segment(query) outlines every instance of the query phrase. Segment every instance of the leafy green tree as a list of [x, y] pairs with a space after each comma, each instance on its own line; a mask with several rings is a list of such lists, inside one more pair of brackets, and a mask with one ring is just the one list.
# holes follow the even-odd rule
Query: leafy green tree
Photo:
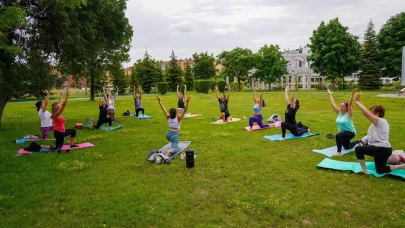
[[172, 91], [176, 91], [177, 85], [182, 85], [183, 83], [182, 77], [183, 73], [182, 70], [178, 64], [178, 60], [177, 60], [173, 50], [172, 49], [172, 53], [170, 57], [171, 59], [166, 68], [165, 72], [165, 76], [166, 80], [169, 84], [169, 90]]
[[187, 60], [186, 65], [184, 76], [185, 84], [186, 85], [188, 90], [190, 91], [194, 90], [194, 79], [191, 66], [190, 65], [188, 61]]
[[332, 89], [335, 89], [335, 80], [338, 78], [343, 78], [359, 69], [361, 57], [361, 47], [357, 39], [359, 38], [347, 32], [348, 28], [341, 25], [341, 24], [337, 18], [330, 20], [328, 24], [326, 24], [322, 21], [319, 27], [313, 31], [313, 35], [310, 38], [310, 44], [307, 46], [310, 48], [311, 52], [307, 59], [311, 63], [311, 67], [313, 71], [322, 75], [332, 81]]
[[362, 52], [361, 71], [359, 82], [359, 87], [363, 89], [369, 89], [373, 90], [378, 89], [382, 84], [380, 79], [381, 73], [378, 64], [378, 55], [377, 38], [373, 22], [370, 20], [366, 31], [365, 31], [363, 48]]
[[392, 78], [401, 76], [402, 54], [402, 49], [405, 45], [405, 12], [402, 12], [392, 17], [384, 24], [380, 30], [379, 34], [377, 36], [378, 44], [380, 52], [380, 67], [384, 76], [390, 77]]
[[265, 45], [260, 48], [257, 54], [257, 62], [256, 71], [253, 76], [256, 78], [261, 80], [269, 84], [270, 88], [272, 83], [280, 80], [282, 76], [287, 74], [287, 68], [286, 68], [288, 61], [283, 57], [278, 45], [271, 45], [269, 46]]
[[135, 65], [135, 71], [140, 84], [142, 88], [146, 93], [150, 93], [151, 91], [152, 86], [156, 86], [157, 81], [156, 79], [157, 73], [156, 66], [156, 62], [151, 58], [146, 49], [144, 56], [144, 58], [142, 59], [137, 60], [136, 64]]
[[51, 60], [57, 60], [54, 54], [55, 50], [49, 47], [50, 42], [59, 42], [56, 38], [48, 41], [48, 49], [34, 42], [41, 33], [40, 28], [51, 19], [47, 16], [55, 7], [66, 8], [82, 6], [87, 2], [83, 0], [69, 0], [57, 1], [46, 0], [42, 1], [1, 1], [0, 4], [0, 129], [1, 127], [1, 120], [5, 106], [11, 98], [21, 96], [24, 94], [34, 94], [38, 95], [41, 90], [50, 88], [53, 83], [51, 80], [55, 77], [47, 77], [54, 75], [49, 71]]
[[255, 67], [256, 58], [250, 49], [245, 49], [238, 47], [230, 51], [224, 51], [217, 56], [219, 60], [225, 68], [223, 74], [232, 78], [237, 77], [238, 88], [240, 92], [241, 89], [241, 82], [246, 79], [247, 79], [248, 75], [248, 71], [254, 67]]
[[194, 77], [196, 80], [203, 79], [209, 79], [215, 76], [216, 75], [216, 71], [214, 63], [215, 59], [212, 53], [210, 56], [207, 52], [204, 53], [202, 52], [198, 54], [196, 53], [193, 54], [194, 64], [192, 70]]

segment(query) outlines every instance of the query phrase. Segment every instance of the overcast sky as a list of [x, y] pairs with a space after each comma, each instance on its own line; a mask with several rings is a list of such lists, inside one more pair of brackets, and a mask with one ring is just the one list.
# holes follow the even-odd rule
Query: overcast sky
[[133, 29], [132, 47], [130, 51], [131, 61], [123, 65], [126, 67], [131, 66], [138, 59], [143, 58], [146, 48], [153, 59], [168, 60], [172, 50], [178, 58], [191, 58], [193, 53], [207, 52], [216, 55], [225, 50], [231, 50], [237, 47], [248, 48], [255, 52], [265, 44], [278, 44], [282, 50], [287, 49], [296, 49], [309, 43], [309, 38], [322, 21], [327, 22], [331, 19], [338, 17], [340, 22], [349, 28], [350, 33], [362, 37], [369, 21], [371, 18], [375, 26], [377, 33], [390, 17], [401, 12], [404, 8], [404, 0], [308, 0], [304, 1], [292, 0], [145, 0], [128, 0], [126, 14]]

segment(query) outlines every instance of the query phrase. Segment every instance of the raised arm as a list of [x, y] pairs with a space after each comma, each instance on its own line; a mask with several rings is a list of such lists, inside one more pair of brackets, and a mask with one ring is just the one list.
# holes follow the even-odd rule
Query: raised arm
[[98, 92], [99, 98], [99, 106], [103, 105], [102, 104], [101, 96], [100, 92]]
[[288, 105], [290, 101], [289, 100], [288, 94], [289, 88], [287, 85], [285, 88], [285, 97], [286, 105]]
[[46, 89], [45, 91], [46, 95], [44, 103], [41, 110], [43, 112], [45, 112], [47, 109], [48, 104], [49, 100], [49, 93]]
[[186, 85], [184, 85], [184, 90], [183, 97], [186, 97]]
[[114, 99], [116, 99], [118, 96], [119, 89], [117, 85], [116, 87], [116, 92], [113, 98]]
[[156, 97], [161, 108], [163, 112], [167, 119], [168, 118], [170, 117], [170, 116], [166, 109], [164, 107], [160, 100], [160, 99], [157, 95]]
[[179, 100], [180, 98], [179, 89], [179, 85], [177, 85], [176, 89]]
[[186, 99], [186, 103], [184, 111], [182, 112], [178, 118], [179, 123], [180, 121], [184, 116], [187, 111], [190, 99], [190, 97], [187, 97]]
[[348, 103], [348, 110], [349, 118], [352, 119], [353, 117], [353, 113], [354, 113], [353, 109], [353, 105], [354, 95], [357, 89], [358, 88], [354, 88], [352, 91], [352, 93]]
[[215, 85], [216, 96], [218, 100], [219, 99], [218, 92], [218, 87], [219, 86]]
[[294, 110], [296, 107], [296, 105], [294, 101], [295, 97], [294, 96], [295, 87], [293, 87], [295, 86], [291, 87], [291, 93], [290, 108], [291, 106]]
[[372, 114], [360, 101], [361, 92], [360, 94], [359, 92], [355, 98], [355, 103], [359, 109], [360, 109], [364, 116], [368, 118], [374, 125], [378, 124], [379, 118], [379, 117]]
[[140, 98], [142, 98], [142, 88], [143, 87], [139, 86]]
[[134, 85], [133, 90], [133, 97], [135, 100], [135, 93], [136, 95], [135, 87]]
[[264, 107], [263, 106], [263, 97], [262, 99], [263, 95], [263, 88], [261, 88], [260, 99], [260, 108]]
[[329, 89], [329, 87], [327, 90], [329, 95], [330, 101], [330, 103], [334, 111], [338, 114], [340, 111], [339, 107], [337, 106], [336, 105], [334, 101], [332, 93]]
[[230, 92], [230, 85], [228, 83], [228, 92], [227, 99], [229, 102]]
[[61, 107], [55, 114], [56, 117], [59, 117], [63, 112], [67, 104], [68, 99], [70, 92], [71, 91], [67, 90], [66, 93], [65, 99], [61, 106]]
[[254, 97], [254, 103], [256, 103], [256, 99], [257, 101], [256, 96], [256, 91], [254, 87], [253, 91], [254, 89], [253, 99]]
[[58, 102], [60, 104], [61, 104], [63, 96], [63, 91], [61, 88], [60, 92], [60, 96]]
[[106, 101], [107, 101], [107, 97], [104, 86], [103, 89], [103, 96]]

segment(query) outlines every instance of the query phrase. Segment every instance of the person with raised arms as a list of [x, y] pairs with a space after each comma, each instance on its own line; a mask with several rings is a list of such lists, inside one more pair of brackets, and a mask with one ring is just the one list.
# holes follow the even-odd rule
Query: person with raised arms
[[178, 111], [180, 115], [183, 111], [184, 113], [185, 105], [184, 105], [186, 94], [186, 85], [184, 85], [184, 92], [179, 92], [179, 85], [177, 85], [177, 89], [178, 101]]
[[365, 156], [363, 155], [368, 155], [374, 157], [375, 167], [378, 174], [388, 173], [395, 170], [400, 169], [405, 169], [405, 164], [397, 165], [393, 165], [387, 166], [387, 159], [391, 156], [392, 152], [392, 148], [389, 139], [389, 133], [390, 129], [387, 120], [384, 118], [385, 114], [385, 108], [381, 105], [377, 104], [372, 106], [369, 111], [360, 101], [361, 93], [358, 93], [355, 99], [355, 103], [365, 117], [370, 120], [371, 124], [368, 130], [367, 136], [368, 144], [363, 146], [359, 145], [355, 149], [356, 156], [364, 173], [368, 174], [365, 163]]
[[186, 111], [187, 111], [190, 99], [190, 97], [187, 97], [184, 112], [178, 114], [175, 108], [171, 108], [168, 113], [167, 111], [161, 102], [160, 98], [157, 95], [156, 97], [161, 108], [164, 114], [167, 119], [169, 127], [169, 131], [166, 134], [166, 139], [170, 141], [171, 145], [171, 149], [168, 149], [165, 154], [165, 155], [167, 159], [169, 158], [171, 154], [177, 153], [178, 149], [179, 138], [179, 134], [181, 123], [182, 118], [183, 118]]
[[142, 100], [142, 89], [140, 85], [139, 88], [139, 93], [135, 92], [135, 85], [134, 87], [133, 96], [135, 104], [135, 114], [136, 112], [135, 116], [138, 117], [140, 111], [142, 111], [142, 115], [144, 115], [144, 107], [143, 109], [141, 98]]
[[[46, 96], [44, 102], [43, 101], [39, 101], [35, 103], [38, 113], [39, 117], [41, 121], [41, 127], [40, 129], [41, 133], [41, 137], [43, 140], [47, 140], [49, 135], [49, 132], [53, 130], [54, 127], [52, 122], [51, 115], [51, 114], [48, 110], [47, 112], [47, 108], [49, 100], [49, 94], [48, 90], [45, 90]], [[61, 95], [60, 100], [62, 97], [62, 93], [61, 91]]]
[[256, 122], [259, 126], [261, 128], [267, 128], [271, 126], [268, 124], [263, 124], [263, 118], [261, 113], [264, 105], [263, 102], [263, 88], [261, 88], [261, 91], [259, 99], [257, 99], [256, 94], [256, 89], [254, 89], [254, 96], [253, 96], [255, 104], [254, 103], [253, 110], [254, 114], [249, 119], [249, 131], [251, 131], [253, 126], [253, 123]]
[[113, 122], [114, 122], [115, 114], [115, 100], [118, 96], [118, 92], [119, 90], [117, 85], [116, 88], [116, 92], [114, 96], [112, 96], [111, 91], [108, 91], [107, 95], [105, 92], [105, 88], [103, 86], [103, 95], [105, 100], [108, 104], [107, 114], [109, 115]]
[[[73, 143], [75, 142], [76, 130], [74, 129], [65, 129], [65, 120], [62, 114], [64, 111], [66, 107], [68, 100], [69, 95], [70, 93], [68, 89], [67, 88], [65, 96], [65, 99], [63, 103], [60, 102], [52, 104], [52, 113], [51, 118], [53, 119], [54, 123], [54, 131], [55, 143], [55, 147], [58, 153], [60, 153], [64, 142], [64, 137], [69, 136], [70, 136], [70, 148], [79, 147]], [[70, 152], [68, 149], [66, 152]]]
[[291, 87], [291, 99], [289, 99], [289, 94], [288, 96], [289, 89], [288, 85], [285, 88], [285, 100], [287, 107], [285, 113], [285, 121], [281, 123], [282, 135], [281, 139], [279, 139], [284, 141], [287, 128], [294, 136], [300, 136], [307, 132], [310, 134], [310, 129], [305, 128], [302, 126], [298, 126], [298, 125], [296, 121], [296, 113], [300, 107], [299, 100], [295, 98], [294, 94], [295, 88], [296, 87]]
[[335, 137], [336, 140], [337, 152], [334, 154], [340, 156], [341, 154], [342, 147], [345, 149], [351, 149], [356, 144], [350, 143], [350, 140], [354, 138], [356, 134], [356, 130], [354, 126], [353, 119], [353, 115], [354, 113], [352, 103], [353, 103], [354, 95], [356, 88], [353, 88], [351, 96], [348, 102], [346, 101], [342, 101], [339, 108], [334, 102], [333, 93], [328, 89], [327, 89], [329, 96], [331, 105], [333, 109], [337, 115], [336, 122], [338, 129], [338, 133]]
[[228, 108], [228, 105], [230, 93], [230, 87], [228, 83], [228, 95], [222, 94], [221, 97], [219, 97], [218, 92], [218, 86], [216, 85], [215, 84], [216, 96], [220, 105], [220, 107], [221, 117], [224, 123], [231, 120], [230, 115]]
[[109, 128], [111, 131], [112, 119], [108, 117], [107, 116], [108, 101], [107, 99], [107, 103], [103, 100], [101, 100], [101, 96], [99, 91], [98, 93], [99, 97], [99, 118], [97, 122], [97, 123], [98, 124], [93, 127], [98, 130], [104, 122], [105, 123], [109, 123]]

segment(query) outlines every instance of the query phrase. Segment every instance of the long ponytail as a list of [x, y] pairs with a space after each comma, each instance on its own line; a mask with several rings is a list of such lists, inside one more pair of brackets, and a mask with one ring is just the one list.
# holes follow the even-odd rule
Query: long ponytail
[[57, 107], [58, 103], [53, 103], [52, 106], [52, 112], [51, 119], [54, 119], [56, 111], [57, 111]]

